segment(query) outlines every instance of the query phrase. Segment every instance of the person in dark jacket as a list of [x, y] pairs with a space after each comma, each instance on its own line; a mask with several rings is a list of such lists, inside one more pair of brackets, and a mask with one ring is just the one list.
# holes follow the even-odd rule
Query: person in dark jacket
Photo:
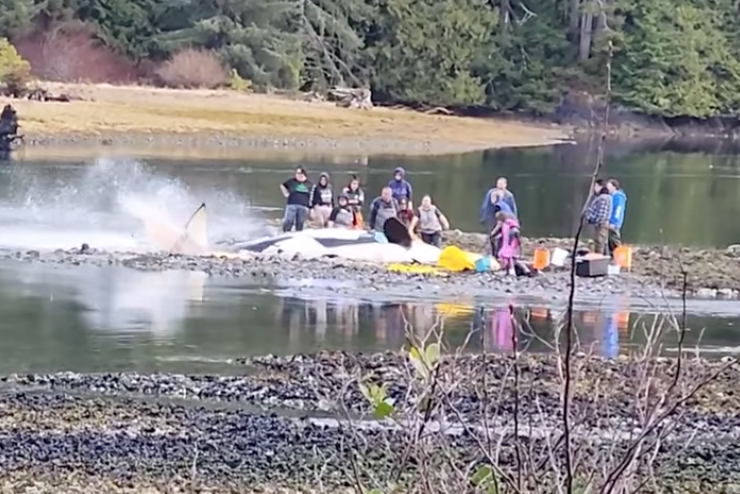
[[311, 201], [310, 205], [313, 217], [312, 219], [322, 227], [326, 226], [330, 214], [334, 206], [334, 195], [332, 187], [330, 183], [328, 173], [321, 173], [318, 183], [313, 188], [311, 194]]
[[295, 231], [302, 231], [306, 220], [308, 220], [311, 197], [312, 183], [308, 180], [306, 170], [302, 167], [297, 167], [294, 178], [289, 179], [280, 185], [280, 189], [287, 201], [282, 225], [282, 229], [285, 233], [289, 231], [295, 226]]
[[357, 213], [360, 213], [365, 201], [365, 197], [364, 192], [361, 187], [359, 178], [355, 175], [353, 175], [349, 183], [342, 191], [342, 193], [347, 194], [349, 205], [353, 207]]
[[412, 204], [412, 199], [413, 189], [411, 183], [405, 179], [405, 169], [401, 167], [397, 167], [394, 171], [394, 177], [389, 181], [388, 185], [391, 189], [393, 197], [396, 201], [400, 201], [404, 196], [408, 201], [411, 206]]
[[[496, 186], [489, 189], [485, 195], [480, 210], [480, 223], [487, 225], [489, 232], [496, 226], [495, 214], [500, 210], [512, 214], [518, 221], [518, 210], [514, 194], [508, 190], [508, 180], [504, 177], [499, 177], [496, 183]], [[504, 210], [501, 206], [495, 207], [500, 203], [505, 203], [508, 210]]]
[[356, 225], [355, 212], [350, 204], [346, 194], [343, 193], [339, 195], [337, 202], [337, 206], [333, 208], [328, 218], [327, 225], [330, 228], [336, 227], [343, 228], [352, 228]]
[[600, 254], [605, 255], [608, 246], [609, 220], [611, 215], [612, 203], [612, 199], [606, 186], [603, 179], [598, 179], [595, 183], [592, 198], [584, 215], [584, 220], [592, 229], [593, 252]]
[[370, 208], [370, 213], [368, 227], [370, 230], [383, 231], [383, 227], [388, 218], [397, 217], [399, 209], [398, 201], [393, 196], [391, 188], [387, 186], [381, 190], [381, 195], [372, 202]]

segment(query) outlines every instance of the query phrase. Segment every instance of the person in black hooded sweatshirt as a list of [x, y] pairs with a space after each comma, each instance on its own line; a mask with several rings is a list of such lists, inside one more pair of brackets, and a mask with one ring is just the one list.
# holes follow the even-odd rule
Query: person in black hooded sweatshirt
[[334, 207], [335, 202], [334, 193], [329, 178], [329, 174], [324, 172], [320, 174], [319, 180], [314, 186], [311, 192], [311, 203], [312, 219], [322, 227], [326, 226], [330, 215]]

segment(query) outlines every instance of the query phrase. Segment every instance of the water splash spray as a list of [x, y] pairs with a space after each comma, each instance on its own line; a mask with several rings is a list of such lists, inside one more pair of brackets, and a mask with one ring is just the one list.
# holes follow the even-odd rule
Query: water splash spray
[[88, 243], [91, 247], [114, 251], [145, 251], [154, 250], [148, 240], [141, 219], [143, 215], [155, 221], [181, 228], [202, 202], [207, 203], [209, 214], [208, 236], [210, 242], [234, 238], [248, 239], [266, 235], [266, 225], [244, 198], [229, 190], [215, 190], [211, 187], [198, 186], [196, 178], [190, 186], [180, 179], [153, 173], [150, 167], [136, 160], [99, 158], [92, 167], [30, 166], [9, 168], [0, 177], [0, 228], [4, 232], [0, 239], [0, 246], [13, 248], [66, 249]]

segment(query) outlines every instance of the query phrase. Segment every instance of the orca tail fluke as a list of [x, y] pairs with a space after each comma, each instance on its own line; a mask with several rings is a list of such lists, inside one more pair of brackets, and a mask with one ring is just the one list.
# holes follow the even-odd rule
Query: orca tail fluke
[[207, 229], [207, 221], [206, 204], [202, 203], [191, 216], [185, 225], [183, 233], [175, 244], [170, 250], [171, 253], [202, 253], [208, 248]]
[[147, 236], [152, 245], [161, 251], [171, 254], [194, 255], [204, 254], [208, 250], [206, 206], [203, 202], [190, 217], [182, 229], [173, 226], [167, 222], [158, 219], [146, 209], [137, 209], [134, 213], [144, 224]]

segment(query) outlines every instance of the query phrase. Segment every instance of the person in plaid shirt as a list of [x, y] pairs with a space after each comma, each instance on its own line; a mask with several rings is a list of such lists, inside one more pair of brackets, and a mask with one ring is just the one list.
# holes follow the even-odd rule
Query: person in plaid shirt
[[592, 238], [594, 246], [594, 252], [602, 255], [606, 254], [609, 234], [609, 220], [611, 215], [612, 203], [612, 199], [608, 189], [605, 185], [604, 180], [598, 179], [595, 183], [592, 197], [584, 216], [587, 224], [591, 226], [593, 230], [593, 234]]

